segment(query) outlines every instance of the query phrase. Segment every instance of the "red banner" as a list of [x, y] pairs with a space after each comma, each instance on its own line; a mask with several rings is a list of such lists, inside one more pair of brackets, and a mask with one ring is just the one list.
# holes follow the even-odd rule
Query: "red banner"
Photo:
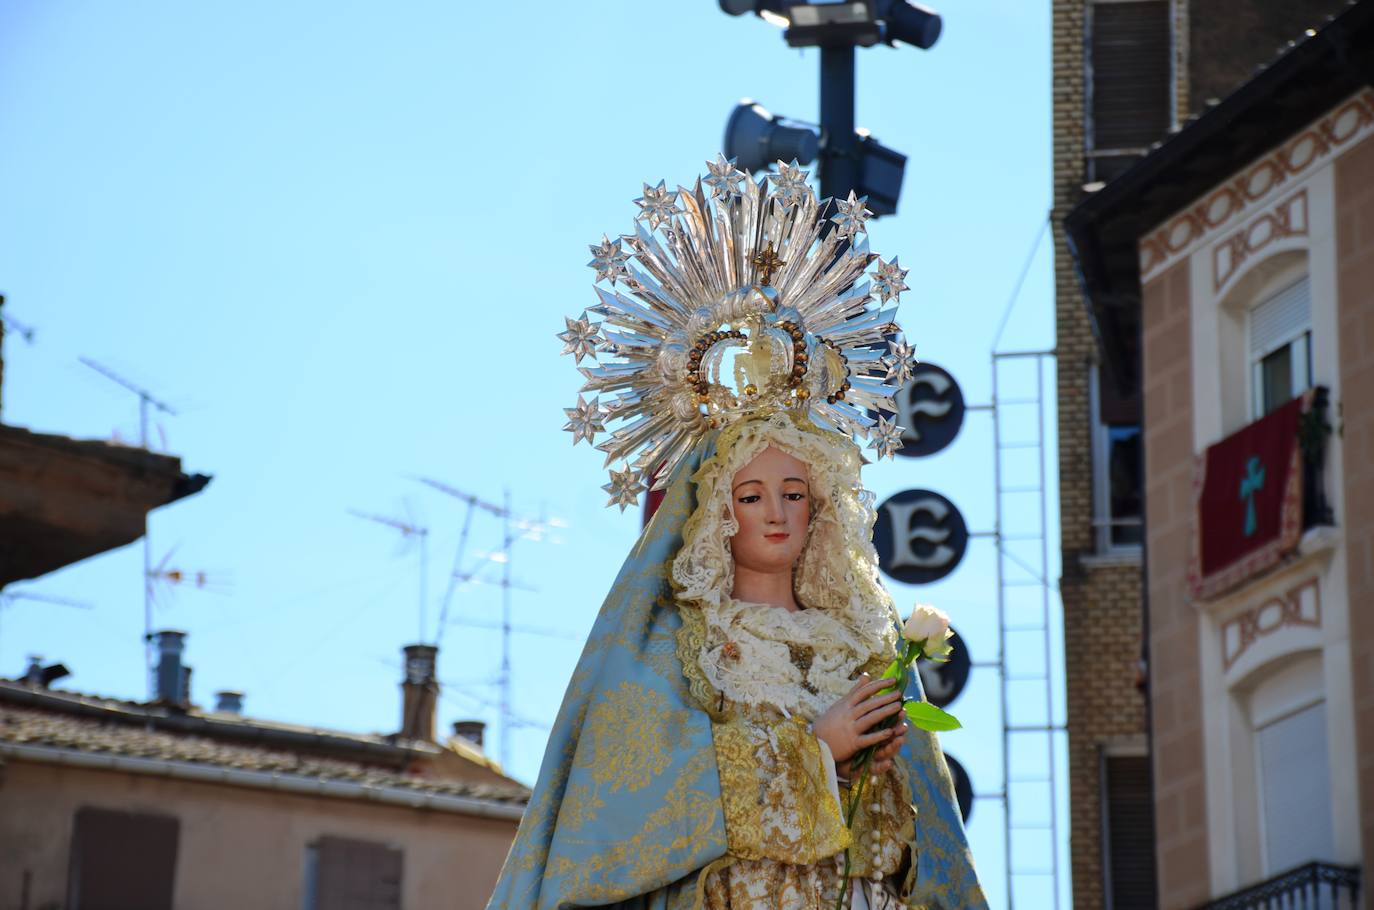
[[1313, 398], [1309, 391], [1208, 448], [1195, 462], [1196, 521], [1190, 577], [1195, 598], [1211, 598], [1272, 567], [1297, 546], [1302, 530], [1302, 462], [1298, 436], [1300, 420]]

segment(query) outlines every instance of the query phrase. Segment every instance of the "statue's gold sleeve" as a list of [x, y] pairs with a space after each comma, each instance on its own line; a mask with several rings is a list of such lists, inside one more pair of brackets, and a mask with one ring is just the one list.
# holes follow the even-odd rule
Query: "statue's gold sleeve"
[[849, 845], [849, 835], [831, 787], [831, 768], [808, 724], [799, 718], [767, 719], [735, 715], [712, 726], [730, 854], [741, 859], [768, 859], [794, 864], [809, 864], [834, 855]]

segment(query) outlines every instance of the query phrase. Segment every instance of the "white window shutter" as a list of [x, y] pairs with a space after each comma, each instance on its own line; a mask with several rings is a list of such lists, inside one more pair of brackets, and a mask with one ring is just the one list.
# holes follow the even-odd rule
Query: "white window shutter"
[[1256, 745], [1258, 753], [1267, 873], [1273, 875], [1310, 861], [1333, 861], [1334, 846], [1325, 702], [1321, 701], [1256, 730]]
[[1310, 283], [1308, 277], [1304, 276], [1300, 280], [1258, 304], [1250, 312], [1250, 353], [1252, 362], [1289, 343], [1309, 330], [1311, 318]]

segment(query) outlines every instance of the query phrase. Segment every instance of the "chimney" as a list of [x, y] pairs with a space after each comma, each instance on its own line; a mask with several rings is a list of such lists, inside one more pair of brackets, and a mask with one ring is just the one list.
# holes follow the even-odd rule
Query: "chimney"
[[485, 722], [478, 720], [462, 720], [453, 723], [453, 732], [456, 737], [464, 739], [480, 749], [483, 745]]
[[185, 644], [186, 632], [172, 630], [164, 630], [153, 635], [158, 651], [158, 659], [154, 680], [154, 701], [183, 707], [189, 703], [190, 668], [183, 665], [182, 660]]
[[50, 665], [45, 668], [42, 664], [43, 658], [38, 655], [29, 655], [29, 664], [22, 679], [25, 685], [35, 688], [49, 688], [51, 684], [57, 680], [70, 675], [70, 671], [61, 663]]
[[437, 647], [423, 644], [405, 646], [405, 677], [402, 684], [403, 696], [403, 708], [402, 725], [398, 736], [403, 739], [433, 742], [435, 713], [439, 688], [435, 677], [436, 667]]
[[242, 715], [244, 693], [227, 689], [216, 692], [216, 713]]

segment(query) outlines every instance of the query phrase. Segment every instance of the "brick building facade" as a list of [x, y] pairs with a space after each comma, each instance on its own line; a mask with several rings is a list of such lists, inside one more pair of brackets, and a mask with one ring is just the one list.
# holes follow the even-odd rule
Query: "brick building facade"
[[[1064, 227], [1070, 212], [1137, 165], [1155, 144], [1179, 130], [1192, 114], [1241, 84], [1258, 64], [1340, 2], [1290, 4], [1265, 0], [1053, 0], [1053, 166], [1059, 474], [1069, 764], [1070, 852], [1074, 907], [1087, 909], [1155, 906], [1153, 825], [1163, 837], [1173, 830], [1175, 816], [1156, 818], [1150, 793], [1160, 767], [1150, 763], [1149, 685], [1165, 687], [1162, 703], [1170, 710], [1169, 683], [1145, 675], [1150, 646], [1143, 603], [1143, 579], [1176, 570], [1170, 555], [1148, 551], [1144, 530], [1172, 546], [1169, 512], [1155, 516], [1151, 485], [1164, 482], [1140, 468], [1154, 463], [1141, 428], [1152, 420], [1141, 396], [1141, 311], [1138, 292], [1105, 300], [1094, 313], [1085, 298], [1074, 247]], [[1185, 369], [1159, 374], [1146, 362], [1144, 375], [1179, 398], [1192, 380]], [[1186, 776], [1171, 775], [1161, 788], [1187, 802]], [[1160, 865], [1188, 861], [1194, 856], [1181, 843], [1176, 853], [1157, 855]], [[1188, 441], [1165, 431], [1156, 444], [1177, 447]], [[1183, 412], [1167, 415], [1172, 430], [1188, 423]], [[1175, 336], [1159, 349], [1175, 352]], [[1182, 752], [1169, 761], [1187, 763]]]
[[[1140, 397], [1143, 432], [1144, 602], [1157, 901], [1159, 907], [1258, 906], [1260, 898], [1293, 901], [1316, 888], [1351, 907], [1374, 847], [1374, 622], [1360, 606], [1374, 593], [1374, 182], [1374, 71], [1364, 62], [1374, 58], [1374, 3], [1365, 0], [1324, 21], [1310, 4], [1285, 51], [1073, 208], [1065, 225], [1087, 295], [1086, 319], [1095, 327], [1100, 354]], [[1206, 53], [1220, 26], [1192, 18], [1189, 52], [1213, 69], [1236, 55]], [[1238, 33], [1288, 23], [1293, 13], [1250, 4], [1234, 19]], [[1194, 84], [1225, 84], [1215, 72], [1194, 68]]]

